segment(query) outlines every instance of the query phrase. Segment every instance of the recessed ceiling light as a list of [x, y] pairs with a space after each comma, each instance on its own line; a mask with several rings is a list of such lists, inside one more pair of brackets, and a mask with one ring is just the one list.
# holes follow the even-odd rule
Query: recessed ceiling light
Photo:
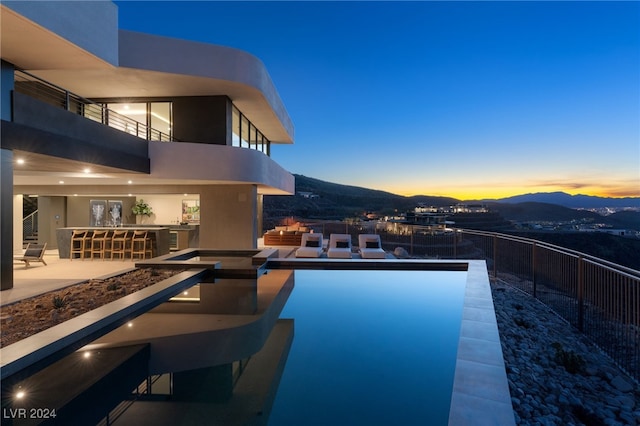
[[90, 358], [91, 354], [88, 350], [87, 352], [84, 352], [83, 355], [84, 358]]
[[25, 162], [25, 160], [21, 158], [20, 158], [16, 160], [16, 163], [20, 165], [23, 165]]
[[92, 171], [88, 168], [86, 168], [83, 170], [85, 174], [87, 174], [91, 172]]
[[133, 195], [130, 193], [127, 195], [130, 197]]
[[20, 399], [24, 398], [25, 394], [25, 392], [23, 391], [18, 391], [16, 394], [16, 398], [19, 399]]
[[133, 183], [132, 180], [128, 180], [128, 184], [132, 184]]
[[64, 182], [65, 181], [61, 180], [60, 179], [59, 184], [64, 184]]
[[76, 193], [72, 195], [75, 196], [77, 197], [79, 195]]

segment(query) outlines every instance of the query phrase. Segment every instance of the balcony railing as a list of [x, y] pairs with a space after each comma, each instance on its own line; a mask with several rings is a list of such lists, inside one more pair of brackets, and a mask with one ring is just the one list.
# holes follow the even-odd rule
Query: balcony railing
[[582, 253], [535, 240], [498, 233], [460, 229], [450, 230], [436, 230], [422, 226], [380, 222], [349, 223], [341, 222], [305, 223], [316, 232], [321, 232], [327, 237], [332, 233], [344, 233], [352, 235], [353, 243], [357, 245], [357, 235], [363, 233], [380, 233], [384, 250], [392, 252], [398, 247], [403, 247], [411, 256], [454, 259], [482, 259], [486, 261], [489, 272], [493, 279], [505, 282], [535, 297], [588, 337], [636, 380], [640, 381], [640, 271], [628, 268]]
[[151, 141], [178, 141], [170, 135], [107, 108], [102, 104], [84, 98], [54, 84], [41, 79], [25, 71], [18, 70], [14, 71], [14, 86], [16, 91], [40, 100], [49, 104], [75, 113], [84, 117], [133, 135], [137, 137]]

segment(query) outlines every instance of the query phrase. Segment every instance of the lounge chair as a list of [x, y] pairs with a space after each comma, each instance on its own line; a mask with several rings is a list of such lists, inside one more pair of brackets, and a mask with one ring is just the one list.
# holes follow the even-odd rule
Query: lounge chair
[[301, 246], [296, 251], [295, 256], [299, 258], [316, 258], [320, 257], [323, 251], [323, 238], [322, 234], [304, 233], [301, 240]]
[[28, 268], [30, 266], [30, 262], [41, 262], [46, 266], [47, 264], [43, 258], [45, 251], [47, 243], [40, 244], [36, 243], [29, 243], [24, 253], [21, 257], [17, 257], [14, 259], [25, 262], [25, 268]]
[[348, 234], [331, 234], [330, 236], [329, 247], [327, 253], [328, 257], [333, 258], [352, 258], [352, 253], [351, 236]]
[[386, 255], [385, 251], [382, 249], [380, 236], [375, 234], [361, 234], [358, 236], [359, 244], [359, 250], [360, 254], [363, 259], [384, 259]]

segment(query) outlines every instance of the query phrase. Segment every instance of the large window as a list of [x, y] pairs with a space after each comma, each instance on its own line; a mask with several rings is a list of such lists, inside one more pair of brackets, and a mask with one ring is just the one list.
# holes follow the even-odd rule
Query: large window
[[107, 116], [103, 118], [104, 122], [110, 126], [144, 139], [156, 141], [172, 141], [172, 111], [170, 102], [145, 102], [143, 103], [111, 103], [105, 104], [106, 109], [103, 113]]
[[270, 155], [270, 141], [256, 128], [254, 124], [249, 121], [247, 117], [242, 114], [234, 105], [232, 109], [232, 146], [254, 149], [262, 152], [267, 155]]

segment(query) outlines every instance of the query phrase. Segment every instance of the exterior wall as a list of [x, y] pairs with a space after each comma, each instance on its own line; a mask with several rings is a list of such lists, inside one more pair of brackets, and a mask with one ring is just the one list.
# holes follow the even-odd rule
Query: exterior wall
[[243, 148], [207, 144], [187, 143], [151, 143], [148, 148], [151, 161], [151, 177], [162, 179], [184, 179], [204, 181], [219, 184], [230, 183], [259, 184], [269, 188], [271, 194], [293, 194], [295, 190], [295, 178], [272, 159], [259, 151]]
[[13, 287], [13, 204], [13, 152], [1, 148], [0, 153], [0, 255], [0, 290], [5, 290]]
[[181, 97], [172, 99], [173, 125], [173, 136], [178, 140], [187, 142], [206, 143], [224, 145], [231, 145], [231, 123], [232, 117], [231, 113], [232, 105], [230, 99], [225, 96], [200, 96], [196, 97]]
[[257, 245], [257, 188], [253, 185], [217, 185], [203, 187], [200, 193], [201, 218], [200, 227], [200, 247], [215, 249], [255, 249]]
[[2, 4], [16, 12], [77, 46], [114, 65], [118, 65], [118, 13], [117, 6], [110, 1], [9, 1], [3, 0]]

